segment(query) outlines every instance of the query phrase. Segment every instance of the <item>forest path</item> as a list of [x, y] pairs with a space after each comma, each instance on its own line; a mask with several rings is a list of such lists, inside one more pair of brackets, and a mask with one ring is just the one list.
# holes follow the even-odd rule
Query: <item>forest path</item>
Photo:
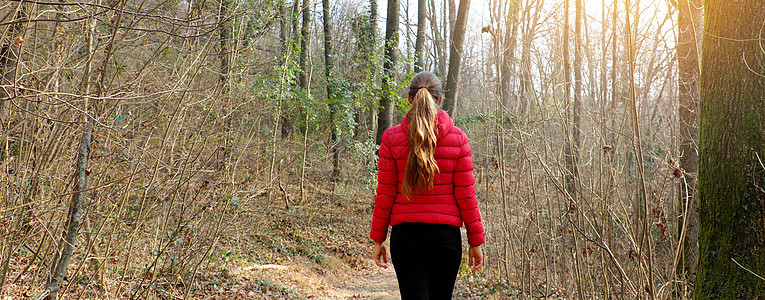
[[334, 300], [349, 299], [374, 299], [383, 300], [400, 299], [397, 279], [392, 265], [385, 269], [375, 267], [366, 269], [341, 268], [340, 270], [329, 271], [325, 268], [303, 263], [293, 263], [295, 264], [279, 265], [272, 264], [262, 265], [255, 265], [232, 267], [227, 268], [230, 274], [248, 281], [257, 280], [261, 282], [274, 283], [278, 286], [294, 291], [308, 299], [330, 299]]
[[338, 287], [331, 299], [376, 299], [381, 300], [400, 299], [400, 295], [395, 272], [391, 266], [386, 269], [375, 269], [359, 274], [352, 279], [347, 281], [344, 286]]

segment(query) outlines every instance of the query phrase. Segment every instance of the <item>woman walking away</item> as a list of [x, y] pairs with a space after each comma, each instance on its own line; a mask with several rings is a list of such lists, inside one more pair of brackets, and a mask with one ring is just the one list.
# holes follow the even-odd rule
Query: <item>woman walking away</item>
[[465, 223], [469, 246], [468, 264], [474, 271], [482, 265], [483, 257], [480, 245], [484, 243], [484, 232], [475, 194], [472, 154], [466, 134], [455, 126], [447, 112], [437, 109], [436, 104], [440, 105], [442, 100], [441, 83], [433, 73], [421, 72], [412, 78], [408, 97], [411, 107], [399, 124], [384, 131], [379, 151], [378, 182], [370, 237], [375, 241], [373, 257], [378, 267], [387, 268], [387, 255], [383, 243], [387, 236], [388, 226], [392, 224], [390, 245], [391, 257], [397, 276], [402, 299], [451, 299], [462, 256], [460, 227]]

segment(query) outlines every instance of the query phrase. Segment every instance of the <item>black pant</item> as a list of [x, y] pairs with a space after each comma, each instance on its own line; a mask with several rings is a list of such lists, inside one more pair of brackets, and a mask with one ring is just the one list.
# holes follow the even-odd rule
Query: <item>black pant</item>
[[460, 264], [462, 253], [461, 236], [459, 227], [441, 224], [413, 223], [401, 223], [392, 227], [390, 239], [391, 257], [398, 279], [402, 300], [417, 299], [434, 300], [447, 299], [451, 298]]

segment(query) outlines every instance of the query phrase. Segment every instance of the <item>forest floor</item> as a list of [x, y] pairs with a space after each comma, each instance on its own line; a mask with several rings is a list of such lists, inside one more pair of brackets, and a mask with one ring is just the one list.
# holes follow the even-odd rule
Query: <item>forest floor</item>
[[[283, 192], [273, 194], [270, 200], [263, 194], [248, 198], [238, 211], [232, 214], [213, 249], [200, 265], [191, 284], [180, 284], [171, 276], [160, 276], [150, 284], [138, 277], [120, 282], [110, 279], [106, 279], [106, 288], [98, 289], [81, 280], [61, 294], [62, 299], [126, 299], [134, 296], [135, 287], [143, 286], [150, 292], [139, 297], [151, 299], [400, 299], [396, 277], [392, 264], [386, 270], [376, 266], [371, 257], [372, 243], [368, 236], [373, 206], [373, 192], [367, 189], [347, 188], [336, 193], [315, 188], [302, 204], [292, 196], [285, 202], [285, 195], [300, 195], [296, 188], [288, 188]], [[472, 275], [463, 264], [455, 290], [455, 299], [476, 299], [497, 298], [493, 291], [497, 289], [484, 275], [488, 269]], [[41, 286], [27, 284], [23, 281], [5, 286], [0, 293], [0, 300], [13, 299], [33, 299], [40, 293]], [[22, 269], [23, 264], [13, 261], [12, 270]], [[18, 276], [14, 271], [11, 278]]]
[[[260, 224], [247, 231], [247, 236], [241, 239], [222, 241], [218, 253], [207, 268], [208, 277], [201, 277], [199, 283], [203, 288], [197, 290], [194, 298], [228, 299], [401, 299], [393, 265], [386, 269], [378, 268], [371, 258], [372, 243], [367, 236], [373, 207], [373, 197], [369, 191], [345, 190], [343, 196], [329, 192], [313, 197], [313, 202], [301, 205], [287, 206], [282, 195], [275, 195], [270, 208], [257, 205], [252, 208], [264, 213]], [[455, 292], [455, 299], [486, 299], [489, 284], [483, 276], [470, 274], [463, 265]], [[236, 226], [252, 226], [243, 223]]]

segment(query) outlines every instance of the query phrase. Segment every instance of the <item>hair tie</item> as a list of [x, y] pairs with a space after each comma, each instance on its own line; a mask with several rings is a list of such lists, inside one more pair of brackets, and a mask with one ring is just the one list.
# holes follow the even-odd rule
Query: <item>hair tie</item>
[[423, 89], [423, 88], [427, 89], [429, 87], [423, 86], [418, 89]]

